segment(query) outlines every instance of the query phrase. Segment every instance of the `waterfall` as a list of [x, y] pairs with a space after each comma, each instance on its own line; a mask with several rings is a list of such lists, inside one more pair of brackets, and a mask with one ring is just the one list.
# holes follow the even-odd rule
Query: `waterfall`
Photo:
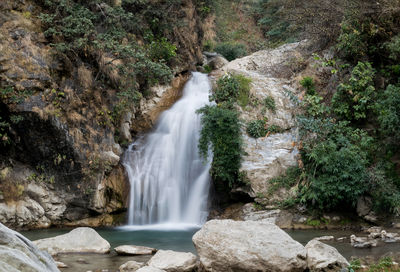
[[209, 185], [209, 163], [205, 163], [199, 155], [197, 144], [200, 136], [200, 116], [196, 114], [196, 110], [209, 103], [209, 92], [211, 88], [207, 75], [195, 72], [186, 84], [183, 91], [183, 96], [169, 109], [162, 113], [152, 132], [137, 139], [128, 149], [124, 157], [123, 164], [127, 172], [131, 188], [128, 215], [128, 225], [145, 225], [160, 224], [173, 225], [194, 225], [198, 226], [204, 223], [208, 215], [207, 209]]

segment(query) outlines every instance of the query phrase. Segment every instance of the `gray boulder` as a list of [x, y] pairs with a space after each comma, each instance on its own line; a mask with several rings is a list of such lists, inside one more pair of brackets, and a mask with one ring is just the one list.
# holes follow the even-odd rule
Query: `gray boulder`
[[300, 271], [304, 271], [306, 267], [306, 250], [301, 244], [295, 241], [286, 233], [274, 224], [265, 222], [223, 220], [210, 220], [192, 237], [199, 256], [201, 264], [205, 271], [245, 271], [249, 272], [256, 271], [272, 271], [281, 272], [288, 271], [293, 272]]
[[119, 272], [133, 272], [138, 270], [144, 266], [144, 264], [139, 262], [133, 261], [127, 261], [129, 262], [125, 263], [119, 267]]
[[186, 272], [193, 271], [197, 264], [197, 258], [194, 254], [187, 252], [177, 252], [170, 250], [159, 250], [150, 260], [147, 265], [169, 272]]
[[59, 272], [59, 271], [54, 261], [48, 253], [40, 251], [34, 244], [22, 235], [6, 227], [0, 223], [0, 271], [15, 272], [54, 272]]
[[218, 55], [214, 57], [208, 62], [208, 65], [214, 70], [222, 68], [224, 66], [229, 63], [223, 56], [219, 55]]
[[59, 253], [108, 253], [110, 250], [110, 244], [97, 233], [94, 229], [85, 227], [80, 227], [82, 228], [77, 228], [66, 234], [57, 236], [55, 237], [38, 240], [33, 242], [38, 246], [39, 249], [46, 251], [52, 255], [55, 255]]
[[311, 272], [332, 272], [339, 271], [343, 268], [348, 268], [349, 264], [345, 258], [333, 247], [314, 239], [309, 242], [305, 247], [307, 251], [307, 265]]
[[135, 271], [137, 272], [165, 272], [165, 270], [162, 270], [154, 267], [148, 266], [144, 266], [146, 267], [143, 267], [138, 270]]
[[141, 246], [127, 245], [121, 245], [123, 246], [119, 246], [114, 249], [117, 253], [119, 255], [150, 255], [156, 252], [157, 250], [153, 248]]

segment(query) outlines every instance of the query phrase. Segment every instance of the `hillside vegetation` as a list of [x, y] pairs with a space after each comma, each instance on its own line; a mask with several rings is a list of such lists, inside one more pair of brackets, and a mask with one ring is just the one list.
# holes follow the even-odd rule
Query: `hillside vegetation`
[[[300, 129], [300, 138], [299, 147], [301, 158], [299, 162], [299, 169], [289, 169], [287, 176], [269, 181], [275, 185], [296, 187], [296, 197], [289, 199], [282, 205], [306, 204], [309, 208], [318, 212], [337, 210], [355, 210], [358, 201], [363, 197], [367, 202], [371, 201], [375, 211], [400, 215], [400, 166], [399, 162], [400, 132], [400, 6], [399, 0], [375, 1], [341, 0], [333, 1], [324, 1], [260, 0], [250, 4], [251, 8], [246, 9], [264, 35], [263, 48], [277, 46], [285, 43], [309, 39], [309, 45], [307, 49], [313, 66], [308, 69], [298, 84], [302, 92], [299, 97], [289, 94], [300, 109], [297, 118], [297, 124]], [[265, 136], [264, 124], [260, 120], [249, 125], [246, 131], [254, 138]], [[237, 182], [229, 181], [229, 185], [240, 183], [237, 166], [235, 173]], [[218, 30], [218, 18], [216, 31], [227, 28], [222, 22]], [[215, 113], [209, 110], [204, 112], [212, 117]], [[219, 35], [220, 42], [228, 37]], [[243, 1], [238, 1], [236, 7], [243, 5]], [[219, 86], [214, 92], [220, 92]]]

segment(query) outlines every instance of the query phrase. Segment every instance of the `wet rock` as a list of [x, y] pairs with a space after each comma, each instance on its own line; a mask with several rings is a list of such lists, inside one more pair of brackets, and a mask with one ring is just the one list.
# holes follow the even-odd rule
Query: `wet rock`
[[331, 272], [339, 271], [342, 269], [347, 268], [349, 265], [348, 261], [333, 247], [325, 244], [314, 239], [307, 243], [305, 247], [307, 251], [307, 266], [311, 271], [316, 272], [328, 272], [333, 271]]
[[56, 261], [55, 264], [56, 264], [58, 268], [66, 268], [69, 266], [64, 263], [59, 261]]
[[55, 255], [59, 253], [108, 253], [110, 250], [110, 244], [105, 240], [93, 229], [85, 227], [80, 227], [82, 228], [77, 228], [66, 234], [50, 238], [43, 239], [35, 241], [34, 242], [40, 249], [46, 251], [52, 255]]
[[5, 271], [16, 272], [20, 271], [41, 272], [45, 271], [52, 272], [59, 272], [59, 271], [54, 261], [48, 253], [40, 251], [32, 242], [20, 234], [0, 224], [0, 271]]
[[365, 248], [376, 247], [378, 243], [379, 242], [375, 239], [370, 239], [367, 237], [356, 237], [355, 235], [351, 235], [350, 238], [351, 245], [356, 248]]
[[363, 196], [358, 198], [357, 203], [356, 210], [358, 215], [361, 217], [368, 215], [372, 210], [372, 199], [369, 197], [365, 197]]
[[159, 116], [162, 112], [170, 107], [180, 98], [182, 90], [183, 85], [185, 84], [189, 77], [188, 75], [182, 76], [177, 77], [173, 79], [170, 85], [160, 85], [152, 87], [150, 91], [154, 94], [154, 97], [148, 100], [141, 99], [140, 106], [141, 112], [136, 116], [135, 121], [131, 125], [131, 129], [135, 132], [141, 132], [146, 131], [152, 128]]
[[127, 245], [121, 245], [123, 246], [119, 246], [114, 249], [117, 253], [119, 255], [150, 255], [156, 252], [157, 250], [153, 248], [141, 246]]
[[192, 237], [199, 256], [201, 264], [205, 271], [281, 271], [303, 271], [306, 267], [306, 250], [301, 244], [293, 240], [289, 235], [273, 224], [265, 222], [222, 220], [210, 220]]
[[169, 250], [160, 250], [149, 260], [148, 265], [168, 272], [186, 272], [193, 271], [197, 264], [197, 258], [194, 254], [186, 252], [177, 252]]
[[332, 241], [334, 240], [334, 236], [320, 236], [322, 237], [317, 237], [312, 240], [323, 241]]
[[135, 271], [139, 272], [165, 272], [165, 270], [162, 270], [154, 267], [148, 266], [146, 266], [141, 268]]
[[129, 262], [125, 263], [119, 267], [119, 272], [132, 272], [136, 271], [144, 266], [144, 263], [142, 263], [134, 261], [127, 261]]
[[382, 230], [381, 233], [381, 239], [386, 243], [400, 242], [400, 235], [397, 233], [388, 233], [384, 230]]
[[209, 60], [208, 65], [214, 70], [222, 68], [224, 66], [229, 63], [223, 56], [218, 55]]

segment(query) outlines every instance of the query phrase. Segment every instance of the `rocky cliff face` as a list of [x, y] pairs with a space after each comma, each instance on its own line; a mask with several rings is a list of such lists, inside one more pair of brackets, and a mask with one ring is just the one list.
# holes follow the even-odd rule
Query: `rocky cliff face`
[[[241, 171], [245, 172], [251, 188], [247, 191], [248, 195], [265, 204], [272, 203], [277, 200], [285, 199], [290, 193], [289, 191], [279, 191], [272, 196], [268, 194], [270, 185], [268, 180], [283, 174], [288, 167], [297, 165], [298, 155], [298, 139], [295, 118], [297, 107], [290, 98], [290, 94], [296, 94], [298, 89], [298, 76], [305, 69], [304, 58], [304, 43], [294, 43], [282, 46], [276, 49], [259, 51], [249, 56], [232, 61], [213, 74], [217, 77], [225, 73], [241, 74], [251, 79], [250, 98], [252, 102], [244, 108], [237, 107], [240, 111], [240, 118], [246, 123], [253, 120], [267, 120], [268, 127], [274, 125], [280, 127], [280, 133], [269, 134], [265, 137], [256, 139], [249, 136], [243, 128], [244, 149], [245, 153], [242, 164]], [[275, 103], [275, 110], [266, 110], [263, 102], [267, 97], [272, 98]]]
[[[5, 123], [0, 128], [2, 140], [0, 144], [0, 221], [11, 227], [45, 227], [54, 224], [110, 224], [114, 220], [104, 214], [117, 213], [125, 211], [129, 186], [120, 162], [123, 149], [122, 145], [130, 142], [134, 134], [150, 128], [160, 112], [174, 102], [179, 96], [179, 91], [188, 76], [179, 76], [173, 80], [170, 86], [158, 86], [149, 91], [149, 95], [123, 114], [120, 122], [115, 122], [112, 111], [117, 102], [117, 91], [113, 85], [96, 83], [95, 66], [90, 62], [90, 58], [73, 62], [65, 55], [56, 54], [42, 33], [42, 26], [37, 17], [43, 9], [37, 1], [1, 1], [0, 7], [0, 122]], [[179, 19], [186, 23], [180, 28], [174, 29], [170, 38], [178, 48], [179, 59], [173, 63], [174, 71], [178, 74], [195, 66], [202, 59], [199, 47], [201, 36], [201, 25], [192, 0], [184, 0], [179, 9]], [[97, 217], [91, 221], [86, 218]]]

